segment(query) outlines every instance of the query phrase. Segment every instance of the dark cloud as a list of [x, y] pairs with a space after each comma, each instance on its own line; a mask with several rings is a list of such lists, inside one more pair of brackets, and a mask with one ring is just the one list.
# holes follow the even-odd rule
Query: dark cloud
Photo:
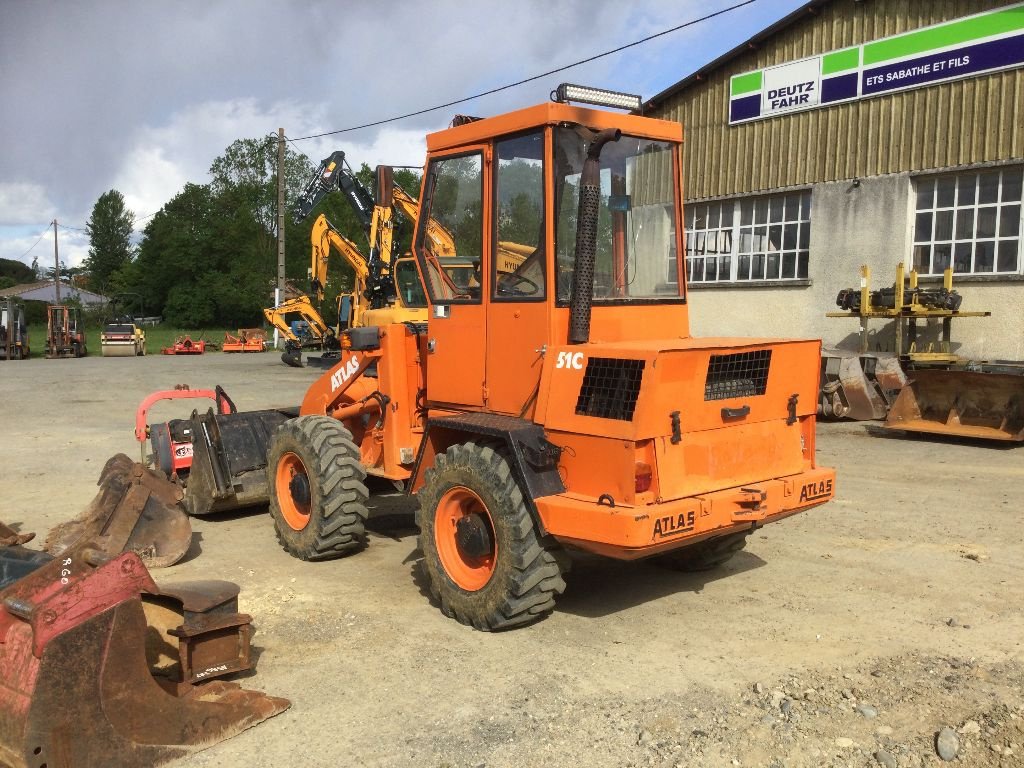
[[[0, 101], [6, 108], [0, 127], [0, 199], [10, 198], [15, 184], [39, 204], [38, 220], [25, 205], [0, 212], [0, 224], [39, 224], [52, 214], [81, 224], [98, 195], [117, 184], [136, 208], [161, 205], [187, 180], [201, 181], [211, 161], [233, 138], [265, 134], [283, 126], [293, 136], [345, 127], [437, 104], [514, 81], [636, 39], [729, 4], [730, 0], [637, 1], [585, 0], [465, 3], [457, 0], [374, 2], [240, 0], [160, 3], [125, 0], [78, 3], [9, 0], [0, 4]], [[416, 136], [444, 126], [455, 112], [491, 114], [543, 100], [558, 81], [588, 82], [650, 94], [665, 87], [798, 4], [791, 0], [754, 5], [756, 9], [689, 30], [558, 76], [462, 106], [404, 121], [385, 135], [374, 129], [302, 146], [314, 157], [331, 145], [422, 154]], [[0, 234], [0, 256], [9, 254]]]

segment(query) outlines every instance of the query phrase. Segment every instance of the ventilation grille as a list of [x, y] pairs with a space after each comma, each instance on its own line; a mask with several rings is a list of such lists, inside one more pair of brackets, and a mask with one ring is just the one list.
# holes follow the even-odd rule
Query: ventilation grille
[[765, 393], [771, 358], [771, 349], [723, 355], [712, 355], [710, 359], [705, 387], [705, 401], [721, 400], [739, 397], [759, 396]]
[[589, 359], [575, 410], [576, 414], [604, 418], [631, 421], [639, 394], [645, 361], [594, 357]]

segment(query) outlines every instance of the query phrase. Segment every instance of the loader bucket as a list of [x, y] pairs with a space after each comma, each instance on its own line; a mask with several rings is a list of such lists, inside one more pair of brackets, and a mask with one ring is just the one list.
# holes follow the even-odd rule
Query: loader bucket
[[43, 549], [57, 557], [77, 543], [88, 540], [93, 548], [114, 556], [125, 551], [136, 552], [149, 567], [166, 567], [179, 561], [191, 546], [192, 532], [188, 516], [179, 504], [183, 496], [182, 490], [158, 473], [134, 462], [122, 453], [108, 460], [101, 473], [98, 483], [100, 490], [89, 505], [78, 517], [56, 526], [49, 532]]
[[888, 429], [1004, 441], [1024, 442], [1024, 376], [1004, 373], [987, 373], [959, 370], [918, 370], [911, 372], [908, 383], [894, 403], [884, 426]]
[[267, 455], [273, 432], [295, 414], [281, 410], [264, 410], [224, 414], [206, 413], [193, 420], [194, 435], [192, 464], [188, 476], [184, 504], [189, 514], [197, 516], [267, 504], [269, 500], [269, 487], [267, 477]]
[[[112, 559], [82, 546], [61, 557], [36, 566], [35, 570], [0, 592], [0, 711], [0, 763], [17, 768], [123, 768], [156, 765], [212, 745], [285, 710], [290, 702], [217, 680], [199, 685], [161, 686], [147, 660], [147, 642], [157, 630], [147, 624], [143, 601], [149, 595], [163, 596], [134, 552]], [[181, 602], [195, 604], [195, 595], [186, 595]], [[12, 554], [0, 550], [0, 558]]]

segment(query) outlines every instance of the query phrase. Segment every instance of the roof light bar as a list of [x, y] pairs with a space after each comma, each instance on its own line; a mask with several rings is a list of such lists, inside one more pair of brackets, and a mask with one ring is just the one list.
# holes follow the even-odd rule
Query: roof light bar
[[632, 111], [639, 111], [642, 103], [641, 97], [637, 95], [566, 83], [561, 83], [551, 94], [551, 100], [560, 103], [577, 102]]

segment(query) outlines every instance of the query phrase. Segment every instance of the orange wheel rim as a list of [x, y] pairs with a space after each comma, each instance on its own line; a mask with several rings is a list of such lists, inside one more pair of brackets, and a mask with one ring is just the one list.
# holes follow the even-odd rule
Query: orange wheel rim
[[487, 507], [476, 492], [462, 486], [457, 486], [448, 490], [439, 501], [435, 513], [435, 540], [440, 561], [445, 571], [458, 587], [467, 591], [481, 590], [489, 581], [495, 569], [497, 546], [493, 522]]
[[301, 459], [294, 453], [289, 452], [282, 455], [277, 464], [275, 489], [280, 510], [287, 525], [295, 531], [301, 531], [308, 525], [311, 513], [311, 504], [308, 475]]

